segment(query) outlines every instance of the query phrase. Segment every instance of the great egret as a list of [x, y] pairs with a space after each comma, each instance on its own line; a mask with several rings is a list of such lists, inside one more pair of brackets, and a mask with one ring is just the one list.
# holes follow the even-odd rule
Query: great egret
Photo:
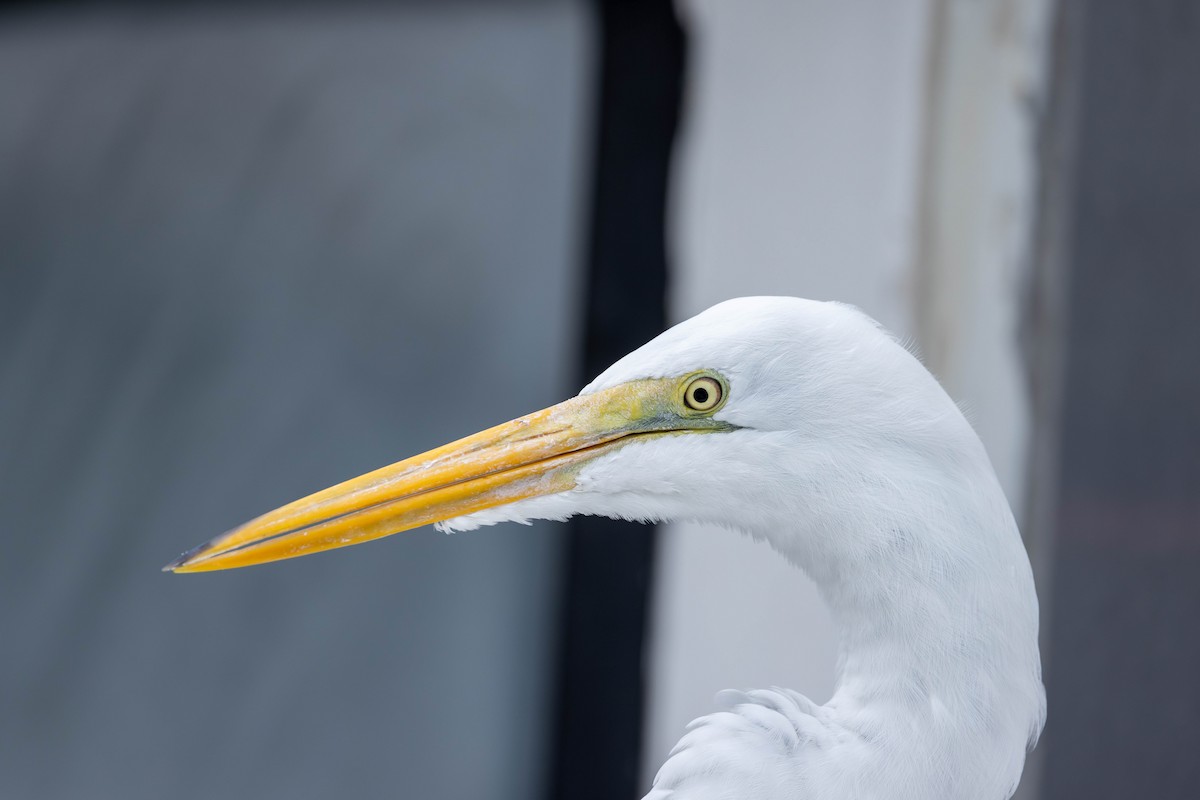
[[727, 710], [695, 720], [659, 772], [648, 797], [657, 800], [796, 800], [864, 798], [994, 800], [1010, 797], [1046, 716], [1037, 638], [1037, 602], [1029, 563], [1010, 510], [979, 438], [931, 374], [868, 316], [847, 305], [765, 296], [727, 301], [669, 330], [611, 366], [573, 399], [298, 500], [190, 551], [165, 568], [181, 573], [245, 566], [362, 542], [433, 522], [449, 532], [496, 523], [592, 514], [646, 521], [680, 519], [714, 522], [765, 541], [815, 580], [841, 631], [837, 687], [823, 706], [785, 688], [734, 694]]

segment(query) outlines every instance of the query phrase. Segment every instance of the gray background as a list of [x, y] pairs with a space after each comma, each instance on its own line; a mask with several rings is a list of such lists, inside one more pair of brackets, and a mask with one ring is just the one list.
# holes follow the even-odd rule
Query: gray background
[[1200, 92], [1200, 6], [1190, 0], [1159, 0], [1135, 4], [1069, 1], [1067, 33], [1079, 48], [1079, 76], [1073, 90], [1078, 113], [1074, 177], [1053, 164], [1052, 178], [1063, 182], [1070, 321], [1067, 331], [1053, 579], [1049, 599], [1047, 687], [1051, 710], [1041, 749], [1045, 764], [1043, 798], [1200, 798]]
[[6, 14], [0, 48], [0, 556], [0, 797], [535, 797], [544, 779], [560, 537], [541, 527], [448, 538], [429, 529], [328, 556], [208, 576], [170, 576], [157, 570], [176, 553], [283, 501], [573, 394], [574, 265], [588, 71], [586, 21], [573, 3], [521, 3], [293, 12], [282, 21], [233, 11]]

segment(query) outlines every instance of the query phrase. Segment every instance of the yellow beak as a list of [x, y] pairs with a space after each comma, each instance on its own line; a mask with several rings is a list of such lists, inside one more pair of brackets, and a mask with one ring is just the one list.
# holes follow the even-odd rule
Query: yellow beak
[[198, 572], [248, 566], [365, 542], [435, 522], [545, 494], [567, 491], [575, 486], [575, 476], [584, 464], [633, 440], [684, 431], [723, 430], [731, 426], [686, 413], [680, 401], [679, 379], [666, 378], [635, 381], [569, 400], [345, 482], [283, 506], [187, 552], [163, 568], [168, 572]]

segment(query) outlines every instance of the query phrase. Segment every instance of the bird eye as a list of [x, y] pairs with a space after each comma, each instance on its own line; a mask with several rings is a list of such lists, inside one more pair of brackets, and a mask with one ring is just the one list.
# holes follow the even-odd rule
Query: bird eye
[[712, 410], [720, 404], [723, 397], [723, 388], [720, 382], [711, 377], [703, 376], [694, 379], [688, 384], [684, 392], [684, 403], [691, 410], [703, 412]]

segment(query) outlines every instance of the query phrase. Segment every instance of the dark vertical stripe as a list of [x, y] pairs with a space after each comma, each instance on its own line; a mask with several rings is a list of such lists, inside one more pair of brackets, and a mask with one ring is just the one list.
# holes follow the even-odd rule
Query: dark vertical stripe
[[[661, 331], [665, 325], [666, 254], [665, 239], [666, 195], [672, 146], [680, 115], [685, 51], [684, 36], [670, 0], [646, 0], [642, 2], [599, 2], [600, 50], [598, 129], [588, 265], [583, 361], [586, 380]], [[555, 800], [618, 800], [642, 796], [638, 780], [643, 710], [646, 617], [649, 606], [655, 537], [653, 527], [582, 517], [571, 524], [564, 605], [556, 748], [549, 794]]]
[[1069, 314], [1062, 416], [1048, 674], [1049, 721], [1045, 737], [1043, 798], [1196, 798], [1200, 794], [1200, 520], [1200, 189], [1200, 5], [1192, 0], [1147, 0], [1137, 3], [1071, 3], [1072, 34], [1083, 38], [1074, 175], [1063, 195], [1068, 206]]

